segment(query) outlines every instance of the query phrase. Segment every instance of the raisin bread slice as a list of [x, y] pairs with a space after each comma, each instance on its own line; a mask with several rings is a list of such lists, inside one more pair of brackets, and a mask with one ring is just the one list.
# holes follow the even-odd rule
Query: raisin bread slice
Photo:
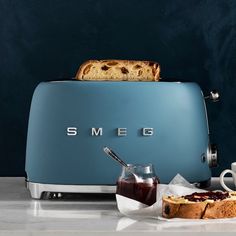
[[115, 81], [158, 81], [160, 78], [160, 67], [158, 63], [150, 61], [145, 61], [123, 60], [90, 60], [83, 63], [80, 67], [77, 73], [75, 78], [78, 80], [91, 80], [102, 81], [106, 80]]
[[193, 193], [193, 194], [180, 197], [174, 196], [164, 196], [162, 204], [162, 216], [166, 218], [178, 218], [201, 219], [210, 219], [225, 218], [229, 218], [236, 217], [236, 192], [223, 192], [217, 191], [215, 192]]

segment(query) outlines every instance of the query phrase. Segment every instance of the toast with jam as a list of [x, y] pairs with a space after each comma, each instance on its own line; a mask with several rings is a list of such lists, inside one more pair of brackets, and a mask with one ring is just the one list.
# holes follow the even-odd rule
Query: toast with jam
[[178, 218], [201, 219], [210, 219], [225, 218], [229, 218], [236, 217], [236, 192], [209, 191], [210, 192], [206, 192], [198, 193], [196, 192], [190, 195], [180, 196], [182, 197], [174, 196], [164, 196], [162, 200], [162, 216], [166, 218]]
[[151, 61], [126, 60], [117, 60], [111, 59], [113, 60], [89, 60], [83, 63], [80, 67], [74, 79], [80, 80], [105, 81], [159, 81], [160, 77], [160, 66], [158, 63]]

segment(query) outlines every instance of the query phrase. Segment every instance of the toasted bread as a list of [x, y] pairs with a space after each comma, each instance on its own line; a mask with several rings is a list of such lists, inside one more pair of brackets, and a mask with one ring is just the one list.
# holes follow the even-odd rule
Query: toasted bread
[[75, 77], [78, 80], [112, 81], [159, 81], [160, 77], [160, 67], [158, 63], [150, 61], [145, 61], [123, 60], [90, 60], [83, 63], [80, 67]]
[[164, 196], [162, 206], [162, 216], [166, 218], [178, 218], [201, 219], [206, 219], [227, 218], [236, 217], [236, 192], [205, 192], [203, 193], [194, 193], [190, 195], [180, 197], [172, 196]]

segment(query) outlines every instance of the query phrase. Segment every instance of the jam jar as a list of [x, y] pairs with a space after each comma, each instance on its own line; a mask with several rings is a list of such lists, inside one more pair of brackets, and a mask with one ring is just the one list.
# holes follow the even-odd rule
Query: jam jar
[[152, 164], [145, 165], [141, 165], [137, 164], [137, 165], [128, 164], [128, 167], [123, 166], [122, 169], [121, 175], [118, 179], [117, 184], [117, 188], [116, 193], [123, 196], [136, 200], [142, 203], [150, 206], [156, 202], [156, 191], [159, 180], [155, 173], [154, 168]]

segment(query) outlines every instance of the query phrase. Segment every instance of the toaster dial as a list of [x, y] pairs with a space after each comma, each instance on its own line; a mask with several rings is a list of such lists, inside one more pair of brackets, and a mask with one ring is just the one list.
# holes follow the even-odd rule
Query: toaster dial
[[208, 148], [207, 154], [207, 158], [209, 166], [210, 167], [217, 167], [218, 163], [218, 157], [217, 146], [214, 144], [210, 144]]

